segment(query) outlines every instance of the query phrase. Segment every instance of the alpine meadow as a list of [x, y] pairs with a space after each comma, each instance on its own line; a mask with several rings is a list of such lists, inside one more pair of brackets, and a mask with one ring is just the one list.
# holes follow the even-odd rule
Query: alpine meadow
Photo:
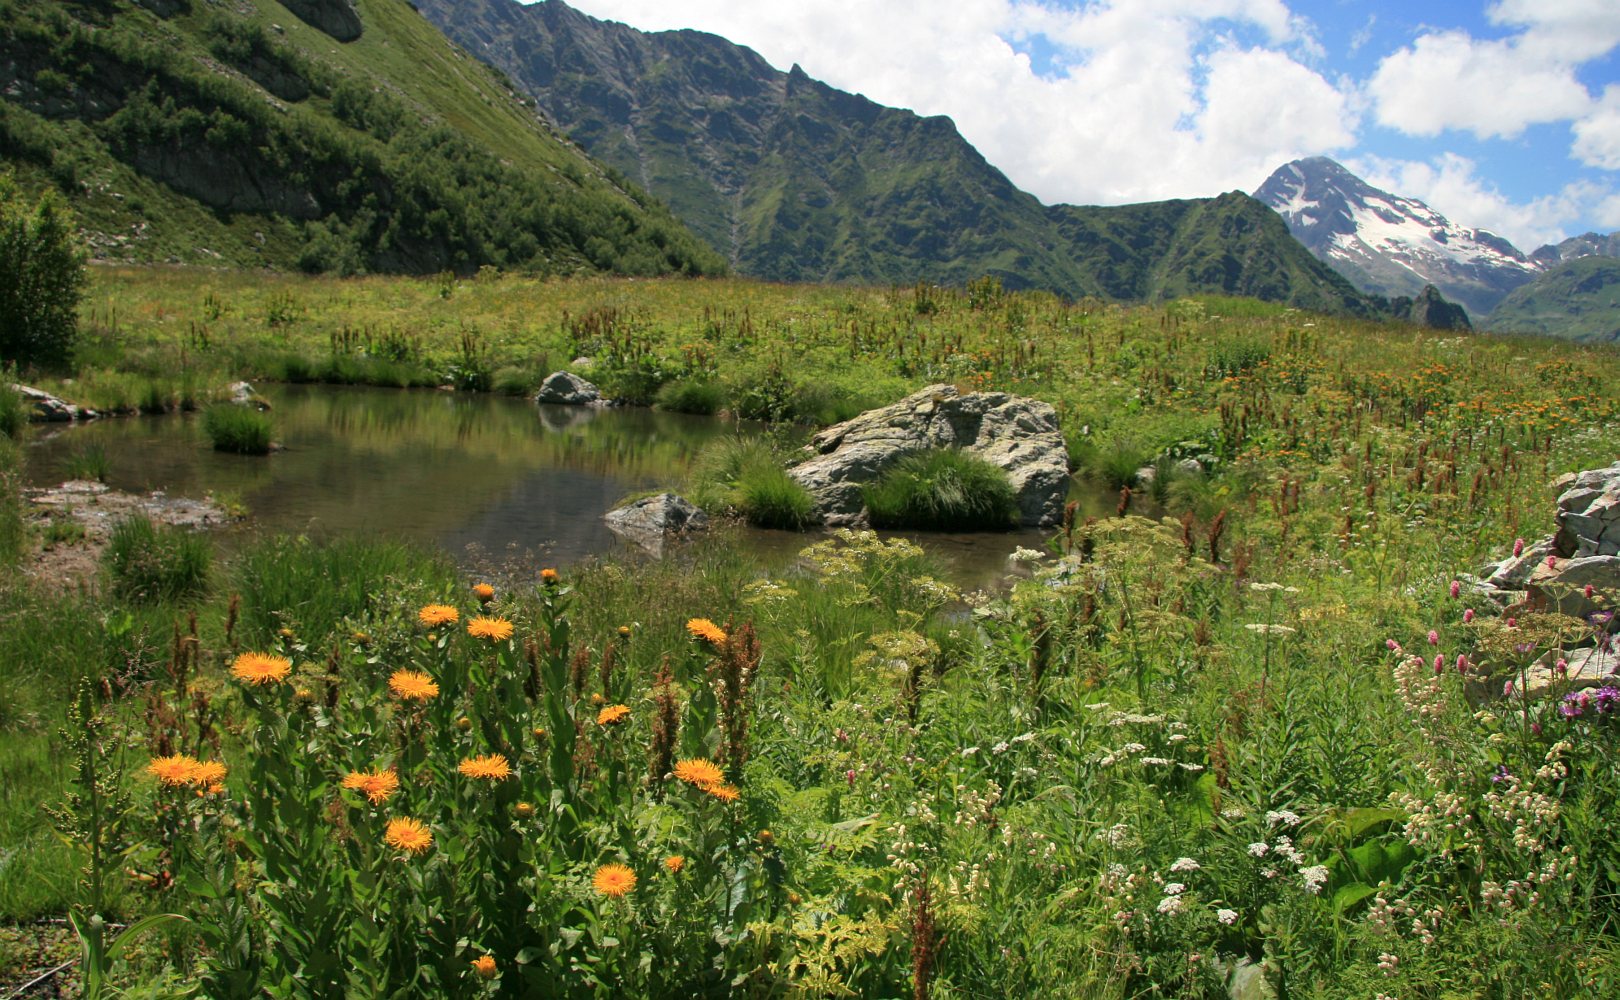
[[[1581, 257], [1501, 298], [1492, 333], [1474, 332], [1430, 282], [1416, 297], [1358, 289], [1297, 242], [1274, 211], [1244, 194], [1112, 208], [1040, 207], [939, 122], [863, 101], [688, 33], [643, 34], [546, 4], [547, 50], [501, 36], [525, 64], [486, 68], [403, 0], [0, 0], [0, 274], [0, 299], [0, 990], [4, 998], [805, 997], [1425, 1000], [1620, 996], [1620, 665], [1614, 611], [1620, 599], [1620, 354], [1600, 323], [1549, 337], [1559, 287], [1607, 266]], [[629, 540], [568, 559], [516, 532], [494, 553], [398, 531], [446, 492], [457, 524], [499, 536], [513, 507], [556, 508], [635, 480], [586, 513]], [[669, 118], [705, 78], [746, 91], [749, 68], [758, 136], [715, 117], [733, 98], [705, 93], [702, 127]], [[429, 3], [459, 44], [503, 28], [496, 4]], [[284, 532], [258, 520], [302, 491], [358, 512], [354, 528], [323, 512]], [[743, 168], [710, 159], [682, 176], [677, 157], [721, 135], [762, 154]], [[547, 438], [555, 466], [507, 468], [532, 438]], [[547, 101], [566, 101], [578, 143], [548, 124]], [[603, 428], [617, 413], [648, 413], [677, 422]], [[612, 131], [586, 102], [632, 108]], [[823, 205], [804, 191], [860, 172]], [[435, 423], [376, 404], [383, 397], [419, 404]], [[667, 520], [625, 529], [620, 515], [647, 508]], [[300, 400], [342, 449], [308, 435]]]

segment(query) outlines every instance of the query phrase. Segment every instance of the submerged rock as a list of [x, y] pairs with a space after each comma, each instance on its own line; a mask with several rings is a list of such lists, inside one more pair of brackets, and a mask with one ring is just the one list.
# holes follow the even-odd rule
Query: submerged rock
[[600, 391], [594, 384], [567, 371], [557, 371], [548, 376], [542, 383], [535, 397], [536, 403], [560, 405], [585, 405], [600, 404], [602, 400]]
[[1047, 526], [1059, 522], [1069, 483], [1068, 456], [1054, 409], [1049, 403], [1005, 393], [960, 394], [953, 386], [941, 384], [923, 389], [894, 404], [864, 413], [818, 433], [807, 447], [814, 455], [788, 472], [813, 495], [820, 517], [831, 525], [856, 523], [863, 515], [862, 486], [876, 480], [904, 456], [933, 448], [958, 448], [1005, 470], [1017, 495], [1020, 523], [1025, 526]]
[[671, 538], [705, 530], [709, 527], [709, 519], [706, 513], [681, 496], [667, 491], [654, 496], [642, 498], [608, 512], [603, 518], [610, 530], [656, 555], [661, 554], [664, 543]]

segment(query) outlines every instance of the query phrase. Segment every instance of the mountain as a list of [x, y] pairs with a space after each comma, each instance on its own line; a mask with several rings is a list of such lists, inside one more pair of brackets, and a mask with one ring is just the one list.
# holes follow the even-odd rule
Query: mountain
[[1556, 245], [1544, 245], [1531, 254], [1531, 258], [1546, 267], [1551, 267], [1561, 262], [1587, 256], [1620, 258], [1620, 231], [1606, 236], [1593, 232], [1588, 233], [1569, 238]]
[[471, 272], [486, 264], [547, 272], [601, 270], [641, 274], [722, 272], [726, 263], [653, 199], [544, 126], [498, 76], [451, 44], [403, 0], [0, 0], [0, 156], [25, 187], [56, 186], [68, 194], [98, 257], [127, 260], [168, 260], [345, 271]]
[[1554, 266], [1535, 282], [1517, 289], [1501, 302], [1491, 317], [1491, 329], [1501, 331], [1540, 333], [1586, 341], [1620, 341], [1620, 260], [1610, 256], [1587, 255], [1576, 257]]
[[1073, 297], [1148, 300], [1199, 292], [1253, 295], [1308, 308], [1368, 314], [1380, 308], [1301, 248], [1269, 210], [1244, 194], [1108, 208], [1044, 205], [1014, 185], [964, 140], [950, 120], [887, 107], [816, 81], [798, 66], [779, 72], [753, 51], [714, 35], [690, 30], [649, 33], [584, 15], [559, 0], [524, 5], [511, 0], [417, 0], [423, 14], [534, 97], [541, 112], [592, 154], [661, 198], [741, 273], [771, 280], [960, 284], [988, 274], [1010, 288], [1039, 287]]
[[1281, 215], [1296, 238], [1364, 292], [1386, 296], [1417, 296], [1425, 285], [1435, 285], [1445, 297], [1466, 307], [1475, 317], [1486, 315], [1511, 291], [1534, 280], [1543, 268], [1506, 240], [1484, 230], [1458, 227], [1417, 199], [1402, 197], [1374, 188], [1328, 157], [1314, 157], [1290, 162], [1277, 169], [1255, 193], [1255, 197]]

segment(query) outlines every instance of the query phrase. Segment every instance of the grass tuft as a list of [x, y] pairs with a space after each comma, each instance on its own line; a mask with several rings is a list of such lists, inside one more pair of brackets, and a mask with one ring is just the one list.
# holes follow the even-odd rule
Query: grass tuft
[[211, 542], [206, 536], [179, 528], [155, 525], [148, 517], [136, 516], [120, 522], [112, 531], [102, 562], [113, 592], [121, 598], [138, 602], [176, 600], [203, 593], [207, 588], [213, 555]]
[[250, 407], [226, 404], [211, 407], [204, 413], [204, 428], [212, 442], [214, 450], [240, 454], [259, 455], [269, 454], [271, 447], [271, 421], [269, 415]]
[[877, 482], [862, 491], [872, 525], [883, 528], [912, 528], [946, 531], [1003, 530], [1014, 526], [1017, 511], [1016, 494], [1003, 469], [960, 450], [935, 449], [906, 456]]

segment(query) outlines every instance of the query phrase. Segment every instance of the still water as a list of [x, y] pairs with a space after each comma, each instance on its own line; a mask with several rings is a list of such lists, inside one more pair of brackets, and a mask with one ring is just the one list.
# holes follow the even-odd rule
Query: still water
[[[443, 547], [469, 568], [496, 560], [563, 567], [588, 557], [637, 552], [605, 527], [601, 516], [633, 491], [677, 486], [704, 445], [720, 435], [762, 433], [764, 427], [639, 408], [596, 409], [543, 406], [515, 398], [434, 391], [322, 386], [261, 386], [271, 405], [275, 439], [284, 449], [264, 458], [213, 452], [197, 415], [116, 418], [37, 433], [27, 466], [36, 486], [64, 480], [69, 457], [79, 449], [99, 445], [108, 457], [110, 487], [131, 492], [164, 491], [175, 497], [218, 496], [242, 505], [249, 517], [221, 540], [229, 548], [233, 532], [384, 535]], [[968, 587], [993, 586], [1014, 546], [1041, 548], [1051, 532], [1023, 531], [1003, 534], [909, 534], [939, 559], [955, 582]], [[819, 535], [747, 530], [743, 541], [773, 562], [784, 562]], [[1105, 498], [1080, 495], [1083, 507], [1097, 507]]]

